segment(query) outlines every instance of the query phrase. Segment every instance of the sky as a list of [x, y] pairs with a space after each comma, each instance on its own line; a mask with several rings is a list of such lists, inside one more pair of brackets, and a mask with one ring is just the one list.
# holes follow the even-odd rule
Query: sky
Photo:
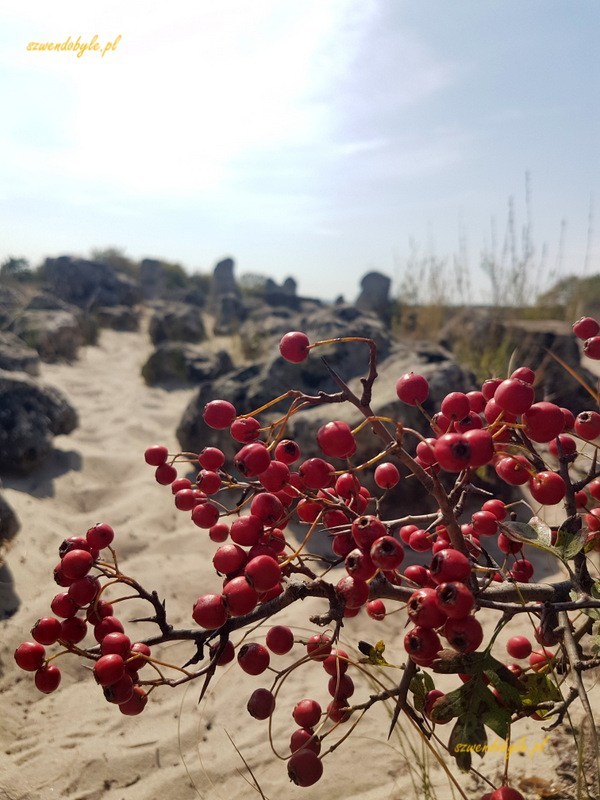
[[[502, 262], [511, 206], [517, 254], [523, 253], [523, 228], [528, 223], [533, 248], [528, 271], [538, 291], [563, 275], [600, 273], [600, 67], [596, 49], [600, 30], [600, 4], [595, 0], [265, 0], [93, 1], [1, 0], [0, 9], [0, 259], [23, 256], [36, 266], [46, 257], [67, 254], [88, 256], [93, 248], [117, 247], [135, 261], [148, 256], [182, 264], [189, 271], [209, 272], [226, 255], [236, 260], [236, 274], [260, 273], [280, 282], [291, 274], [303, 296], [355, 299], [364, 273], [375, 270], [391, 276], [394, 292], [406, 291], [407, 281], [428, 293], [419, 264], [438, 264], [437, 290], [453, 295], [460, 272], [471, 301], [489, 300], [491, 283], [479, 264], [485, 252]], [[89, 43], [95, 35], [99, 48], [78, 54], [67, 45]], [[45, 42], [66, 43], [62, 51], [34, 49]]]

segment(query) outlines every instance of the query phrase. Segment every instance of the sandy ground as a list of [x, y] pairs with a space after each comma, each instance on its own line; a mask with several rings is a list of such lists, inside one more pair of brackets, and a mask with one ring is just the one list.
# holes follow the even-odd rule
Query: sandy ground
[[[268, 684], [265, 678], [244, 677], [236, 665], [220, 670], [205, 700], [198, 705], [199, 684], [156, 691], [142, 716], [127, 719], [105, 701], [87, 669], [71, 654], [59, 659], [64, 678], [59, 691], [46, 697], [35, 690], [31, 676], [17, 670], [11, 654], [39, 617], [49, 615], [49, 602], [58, 590], [52, 578], [59, 543], [68, 535], [82, 535], [95, 521], [108, 521], [117, 531], [116, 545], [123, 569], [165, 599], [173, 624], [192, 628], [191, 607], [198, 594], [219, 589], [210, 558], [216, 546], [180, 512], [174, 510], [169, 490], [157, 485], [143, 459], [144, 448], [157, 440], [176, 450], [174, 429], [193, 390], [165, 391], [144, 386], [139, 371], [151, 348], [145, 333], [119, 333], [103, 330], [99, 346], [88, 348], [74, 365], [43, 365], [42, 379], [63, 389], [80, 413], [80, 427], [70, 436], [56, 439], [56, 451], [45, 469], [28, 478], [5, 480], [6, 496], [19, 515], [23, 527], [8, 557], [22, 605], [16, 616], [0, 624], [0, 800], [185, 800], [196, 797], [213, 800], [259, 797], [232, 739], [268, 798], [342, 797], [375, 800], [460, 797], [448, 787], [447, 777], [404, 719], [388, 742], [389, 710], [380, 703], [334, 756], [325, 758], [325, 778], [313, 788], [299, 789], [288, 782], [285, 763], [274, 755], [268, 743], [268, 724], [251, 719], [244, 708], [251, 689]], [[521, 744], [510, 765], [528, 799], [572, 797], [562, 786], [566, 774], [577, 769], [571, 741], [560, 733], [546, 734], [529, 721], [518, 726], [512, 740]], [[328, 703], [323, 669], [313, 664], [291, 673], [280, 694], [272, 731], [275, 749], [285, 756], [293, 723], [290, 712], [296, 701], [309, 695]], [[354, 648], [359, 639], [385, 639], [388, 661], [402, 663], [403, 611], [376, 627], [364, 614], [349, 622], [344, 633], [345, 646]], [[302, 636], [320, 603], [307, 601], [283, 613], [276, 622], [290, 622]], [[193, 653], [186, 643], [165, 646], [157, 652], [163, 660], [181, 664]], [[490, 754], [476, 766], [494, 781], [499, 777], [503, 757]], [[472, 778], [457, 775], [467, 798], [479, 798], [484, 790]], [[125, 630], [135, 639], [155, 633], [152, 626], [128, 624]], [[371, 690], [368, 679], [358, 676], [356, 697], [366, 699]], [[397, 682], [398, 669], [389, 668], [377, 676], [380, 681]], [[281, 655], [271, 662], [280, 669], [295, 659]], [[123, 620], [148, 611], [134, 604]], [[440, 680], [441, 688], [454, 688], [456, 681]], [[252, 637], [260, 641], [265, 632], [259, 628]], [[494, 617], [480, 615], [490, 628]], [[509, 634], [502, 632], [499, 653]], [[548, 563], [542, 563], [542, 574], [548, 574]]]

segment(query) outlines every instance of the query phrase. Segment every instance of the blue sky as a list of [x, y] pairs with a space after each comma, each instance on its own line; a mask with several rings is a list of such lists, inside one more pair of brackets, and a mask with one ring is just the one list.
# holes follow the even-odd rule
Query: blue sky
[[[421, 254], [447, 259], [447, 281], [452, 282], [452, 259], [463, 235], [471, 272], [472, 300], [489, 297], [489, 283], [478, 265], [482, 249], [491, 247], [493, 219], [500, 250], [512, 195], [518, 232], [525, 222], [525, 174], [530, 176], [535, 261], [540, 287], [560, 273], [600, 272], [599, 133], [600, 69], [596, 53], [600, 24], [600, 5], [594, 0], [498, 0], [244, 0], [149, 2], [5, 0], [0, 9], [0, 232], [0, 259], [22, 255], [36, 264], [47, 255], [88, 254], [91, 248], [117, 246], [132, 258], [157, 257], [179, 262], [190, 270], [207, 271], [226, 254], [236, 258], [238, 275], [256, 271], [280, 280], [294, 274], [303, 295], [356, 297], [361, 275], [376, 268], [401, 283], [414, 239]], [[28, 52], [28, 42], [89, 41], [95, 33], [101, 46], [122, 36], [114, 52]], [[590, 203], [594, 230], [589, 237]]]

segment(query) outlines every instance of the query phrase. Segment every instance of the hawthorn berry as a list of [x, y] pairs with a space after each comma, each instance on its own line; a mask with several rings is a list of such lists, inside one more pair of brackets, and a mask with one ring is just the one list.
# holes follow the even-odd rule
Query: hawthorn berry
[[274, 653], [279, 655], [283, 655], [289, 652], [292, 648], [294, 644], [294, 636], [293, 631], [287, 626], [281, 625], [277, 625], [272, 627], [268, 630], [265, 638], [265, 642], [269, 650]]
[[280, 341], [279, 346], [279, 350], [282, 357], [287, 361], [293, 363], [300, 363], [307, 359], [310, 349], [310, 341], [305, 333], [297, 331], [293, 331], [285, 334]]
[[302, 747], [294, 752], [287, 763], [287, 770], [291, 781], [297, 785], [303, 787], [307, 787], [313, 785], [322, 777], [323, 771], [323, 763], [314, 751], [306, 747]]
[[38, 642], [24, 642], [17, 647], [14, 653], [14, 657], [15, 661], [20, 668], [25, 671], [36, 671], [42, 667], [45, 659], [45, 648]]
[[157, 467], [166, 462], [168, 457], [168, 449], [163, 445], [156, 444], [146, 448], [144, 455], [146, 463], [151, 466]]
[[426, 378], [421, 375], [410, 372], [403, 375], [399, 378], [396, 384], [396, 392], [399, 399], [403, 402], [409, 405], [420, 405], [426, 400], [429, 394], [429, 384]]
[[242, 646], [238, 652], [237, 657], [238, 662], [243, 671], [252, 675], [258, 675], [265, 671], [269, 665], [270, 659], [268, 650], [262, 645], [258, 643], [247, 643]]
[[230, 427], [237, 415], [236, 409], [230, 402], [220, 399], [208, 402], [205, 406], [203, 412], [203, 419], [206, 425], [214, 429], [225, 429]]
[[471, 564], [468, 558], [462, 553], [453, 549], [448, 548], [440, 551], [433, 556], [429, 570], [431, 576], [436, 584], [457, 581], [463, 582], [467, 580], [471, 572]]
[[48, 664], [37, 669], [34, 676], [34, 680], [36, 688], [43, 693], [47, 694], [51, 693], [57, 689], [61, 680], [61, 673], [59, 668], [52, 664]]
[[257, 688], [252, 693], [247, 704], [247, 709], [250, 715], [256, 719], [261, 720], [269, 718], [272, 714], [275, 708], [276, 703], [275, 698], [271, 691], [265, 688]]

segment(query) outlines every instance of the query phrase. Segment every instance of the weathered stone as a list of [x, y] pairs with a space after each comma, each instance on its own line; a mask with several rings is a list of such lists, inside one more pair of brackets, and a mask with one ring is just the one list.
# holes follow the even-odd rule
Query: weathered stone
[[213, 272], [212, 287], [212, 294], [214, 299], [223, 295], [231, 295], [240, 296], [240, 290], [235, 279], [234, 273], [235, 267], [235, 261], [231, 258], [226, 258], [216, 264]]
[[[4, 563], [0, 563], [0, 620], [9, 618], [17, 612], [21, 604], [20, 600], [14, 588], [14, 579], [8, 565]], [[26, 797], [26, 794], [21, 794], [20, 797]], [[0, 663], [0, 675], [1, 673], [1, 661]], [[6, 785], [3, 778], [4, 787]]]
[[133, 305], [139, 300], [140, 292], [136, 281], [111, 267], [107, 264], [74, 258], [69, 256], [62, 256], [54, 259], [46, 259], [42, 271], [44, 279], [48, 282], [51, 291], [63, 300], [89, 310], [100, 306]]
[[245, 319], [247, 315], [246, 307], [238, 295], [233, 293], [218, 295], [214, 301], [214, 307], [215, 319], [213, 329], [214, 335], [230, 335], [236, 333], [239, 329], [240, 325]]
[[561, 321], [543, 320], [519, 320], [505, 319], [487, 309], [470, 309], [454, 316], [447, 324], [440, 335], [440, 343], [454, 351], [460, 360], [464, 351], [475, 348], [479, 352], [502, 353], [507, 361], [515, 352], [514, 366], [526, 366], [536, 371], [536, 401], [547, 400], [569, 409], [575, 414], [590, 407], [590, 395], [572, 375], [549, 354], [554, 354], [576, 371], [590, 386], [594, 386], [596, 378], [582, 366], [579, 345], [569, 324]]
[[70, 361], [76, 360], [79, 348], [85, 341], [79, 322], [75, 316], [67, 311], [57, 310], [53, 311], [27, 310], [20, 314], [12, 325], [12, 331], [16, 334], [29, 346], [35, 349], [43, 361], [54, 362], [63, 360]]
[[0, 370], [15, 371], [19, 371], [24, 372], [32, 376], [38, 376], [40, 369], [40, 358], [36, 350], [26, 345], [24, 341], [15, 334], [7, 331], [0, 332]]
[[361, 280], [361, 291], [356, 302], [356, 307], [364, 311], [373, 312], [381, 316], [387, 321], [390, 315], [390, 303], [389, 294], [391, 283], [391, 279], [387, 276], [381, 273], [373, 271], [366, 274]]
[[97, 343], [98, 335], [98, 324], [96, 319], [93, 315], [73, 304], [67, 302], [46, 291], [40, 291], [31, 297], [27, 303], [26, 310], [31, 311], [63, 311], [72, 315], [77, 321], [85, 344], [93, 345]]
[[197, 307], [181, 303], [171, 302], [156, 310], [150, 322], [149, 332], [153, 344], [157, 345], [166, 341], [174, 341], [198, 343], [206, 339], [206, 333], [201, 313]]
[[223, 350], [212, 352], [201, 346], [179, 342], [161, 343], [150, 356], [142, 368], [142, 376], [148, 385], [190, 383], [195, 384], [213, 380], [233, 369], [233, 364], [228, 353]]
[[9, 541], [14, 538], [20, 529], [20, 524], [17, 516], [13, 508], [0, 493], [0, 547], [3, 542]]
[[284, 281], [281, 287], [283, 293], [291, 296], [295, 296], [297, 292], [297, 284], [296, 280], [292, 277], [287, 277]]
[[154, 259], [143, 259], [140, 264], [139, 269], [139, 279], [142, 296], [144, 300], [164, 298], [166, 283], [166, 275], [164, 267], [161, 261]]
[[25, 296], [22, 292], [7, 286], [0, 286], [0, 325], [5, 328], [12, 322], [20, 310], [25, 306], [26, 302]]
[[15, 473], [28, 473], [41, 464], [51, 451], [54, 436], [70, 433], [78, 424], [77, 414], [64, 395], [56, 388], [40, 384], [25, 374], [0, 371], [0, 471]]
[[103, 307], [96, 310], [95, 315], [99, 325], [108, 328], [118, 331], [132, 332], [139, 330], [140, 318], [140, 314], [137, 309], [127, 306], [114, 306], [112, 307]]

